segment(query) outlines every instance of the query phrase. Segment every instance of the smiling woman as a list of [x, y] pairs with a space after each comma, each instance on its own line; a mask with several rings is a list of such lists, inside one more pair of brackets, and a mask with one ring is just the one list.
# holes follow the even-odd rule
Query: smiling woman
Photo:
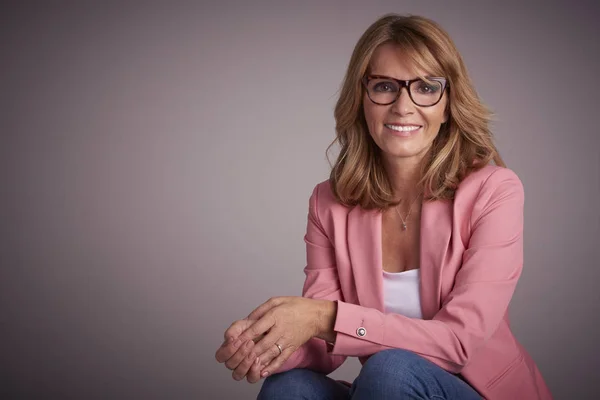
[[[447, 109], [448, 98], [444, 93], [446, 82], [445, 78], [424, 78], [429, 75], [426, 71], [414, 70], [408, 62], [406, 55], [401, 46], [393, 43], [387, 43], [377, 48], [372, 56], [366, 80], [366, 97], [363, 101], [368, 130], [375, 143], [391, 160], [411, 157], [421, 159], [431, 146], [441, 127], [447, 120]], [[415, 76], [422, 76], [423, 78], [411, 79]]]
[[[422, 17], [390, 14], [379, 19], [365, 31], [354, 49], [335, 110], [336, 140], [341, 149], [328, 180], [317, 185], [310, 197], [306, 237], [307, 261], [303, 296], [274, 298], [257, 307], [246, 319], [235, 321], [225, 333], [225, 340], [215, 357], [233, 372], [234, 379], [255, 382], [266, 377], [258, 399], [390, 399], [395, 398], [448, 399], [552, 399], [535, 363], [511, 332], [507, 310], [523, 267], [523, 186], [514, 172], [506, 168], [494, 144], [488, 125], [490, 113], [476, 95], [461, 57], [447, 33], [433, 21]], [[349, 357], [359, 357], [363, 367], [351, 386], [326, 377]]]

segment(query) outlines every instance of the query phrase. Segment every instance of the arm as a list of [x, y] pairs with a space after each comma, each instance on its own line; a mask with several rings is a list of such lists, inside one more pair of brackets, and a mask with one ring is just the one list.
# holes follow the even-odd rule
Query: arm
[[[492, 174], [482, 186], [472, 212], [472, 227], [470, 240], [464, 253], [462, 265], [456, 276], [454, 287], [439, 311], [432, 320], [413, 319], [396, 314], [384, 314], [378, 311], [338, 300], [337, 312], [334, 329], [337, 333], [336, 343], [330, 354], [350, 356], [366, 356], [388, 348], [401, 348], [413, 351], [452, 372], [458, 373], [477, 349], [494, 333], [505, 314], [522, 270], [523, 188], [518, 178], [511, 170], [501, 169]], [[366, 327], [367, 333], [364, 337], [358, 337], [355, 330], [360, 326]], [[326, 265], [325, 259], [314, 259], [314, 265]], [[324, 252], [318, 255], [325, 257]]]
[[276, 372], [283, 372], [293, 368], [307, 368], [326, 373], [330, 373], [339, 367], [347, 357], [343, 355], [333, 355], [328, 352], [326, 340], [331, 341], [335, 339], [335, 334], [332, 329], [337, 306], [336, 301], [343, 300], [339, 283], [334, 250], [319, 220], [317, 212], [318, 208], [318, 185], [310, 196], [307, 226], [307, 232], [304, 239], [306, 244], [307, 258], [307, 265], [304, 270], [306, 277], [302, 292], [303, 297], [314, 299], [331, 300], [323, 303], [323, 311], [320, 315], [316, 316], [319, 320], [319, 325], [323, 327], [319, 336], [311, 339], [295, 351]]

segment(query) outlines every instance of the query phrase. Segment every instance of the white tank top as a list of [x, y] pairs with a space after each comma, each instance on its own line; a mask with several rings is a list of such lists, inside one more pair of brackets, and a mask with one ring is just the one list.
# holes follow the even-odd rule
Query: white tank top
[[386, 314], [391, 313], [400, 314], [412, 318], [422, 318], [419, 293], [419, 285], [420, 269], [414, 269], [397, 273], [383, 272], [384, 311]]

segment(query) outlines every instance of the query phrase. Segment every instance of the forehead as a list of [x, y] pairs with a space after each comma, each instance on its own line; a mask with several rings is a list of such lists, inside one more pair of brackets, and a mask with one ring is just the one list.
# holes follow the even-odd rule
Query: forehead
[[413, 79], [417, 77], [429, 76], [433, 75], [433, 68], [428, 68], [415, 52], [405, 49], [398, 45], [393, 43], [387, 43], [378, 47], [373, 54], [369, 63], [369, 74], [390, 76], [399, 79]]

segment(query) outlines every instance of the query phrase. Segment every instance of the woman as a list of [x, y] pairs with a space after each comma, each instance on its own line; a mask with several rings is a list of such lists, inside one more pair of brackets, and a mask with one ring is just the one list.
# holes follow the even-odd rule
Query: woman
[[[508, 306], [522, 270], [523, 188], [515, 173], [506, 168], [493, 143], [488, 125], [489, 114], [476, 95], [461, 57], [447, 33], [431, 20], [415, 16], [385, 15], [368, 28], [354, 49], [335, 111], [337, 138], [341, 150], [328, 181], [317, 184], [310, 198], [307, 232], [307, 262], [303, 297], [274, 297], [254, 310], [246, 319], [234, 322], [225, 333], [226, 339], [215, 357], [233, 371], [233, 378], [255, 382], [267, 376], [258, 399], [371, 399], [406, 398], [433, 399], [548, 399], [552, 398], [533, 360], [516, 340], [509, 327]], [[325, 376], [342, 364], [347, 356], [359, 356], [363, 368], [352, 385], [345, 385]]]

